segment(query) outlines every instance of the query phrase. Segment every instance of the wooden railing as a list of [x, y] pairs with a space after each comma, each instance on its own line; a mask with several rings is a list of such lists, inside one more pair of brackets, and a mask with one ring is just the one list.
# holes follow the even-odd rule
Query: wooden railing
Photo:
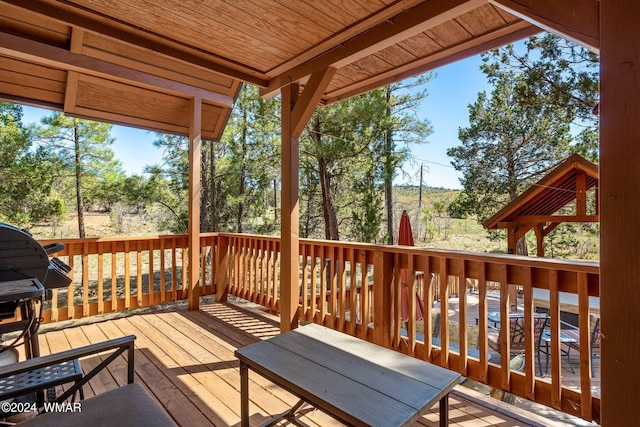
[[[468, 378], [586, 419], [598, 421], [600, 417], [600, 399], [592, 395], [590, 371], [591, 360], [588, 345], [581, 346], [579, 355], [580, 389], [563, 387], [561, 372], [562, 355], [559, 292], [577, 294], [581, 343], [590, 341], [589, 296], [599, 297], [599, 267], [597, 263], [572, 262], [505, 255], [471, 253], [390, 246], [380, 246], [330, 241], [300, 240], [299, 318], [304, 322], [315, 322], [406, 353], [461, 373]], [[227, 292], [277, 311], [279, 306], [278, 279], [279, 239], [257, 236], [219, 235], [220, 243], [228, 241], [226, 270], [222, 264], [220, 271], [229, 271], [228, 287], [223, 276], [218, 278], [218, 291], [221, 296]], [[510, 355], [509, 340], [501, 338], [499, 355], [489, 358], [488, 333], [488, 291], [498, 295], [501, 318], [506, 319], [511, 308], [509, 289], [516, 285], [523, 296], [519, 306], [524, 309], [525, 329], [524, 372], [513, 370], [509, 367]], [[534, 312], [533, 292], [535, 288], [547, 290], [550, 295], [550, 377], [537, 376], [533, 321]], [[432, 316], [426, 315], [420, 332], [415, 315], [416, 298], [408, 298], [409, 321], [403, 323], [400, 318], [402, 305], [400, 275], [403, 268], [409, 273], [408, 295], [420, 295], [428, 312], [437, 300], [442, 319], [449, 319], [449, 296], [456, 295], [459, 301], [458, 322], [440, 321], [440, 347], [432, 344]], [[469, 357], [468, 335], [476, 320], [470, 316], [467, 301], [467, 286], [478, 290], [477, 322], [479, 358]], [[458, 328], [452, 335], [459, 337], [456, 343], [450, 343], [450, 327]], [[501, 332], [501, 337], [509, 337], [507, 325]]]
[[[411, 355], [461, 373], [465, 377], [589, 420], [600, 420], [600, 398], [592, 396], [588, 346], [581, 346], [579, 355], [580, 389], [563, 387], [561, 373], [562, 354], [559, 292], [577, 293], [580, 342], [589, 342], [589, 296], [599, 297], [599, 266], [595, 263], [567, 262], [537, 258], [314, 240], [300, 240], [299, 317], [302, 322], [315, 322]], [[186, 235], [116, 239], [85, 239], [63, 240], [67, 249], [56, 255], [72, 266], [73, 282], [67, 289], [54, 290], [43, 315], [46, 323], [148, 306], [186, 298]], [[278, 312], [280, 304], [280, 241], [273, 237], [221, 233], [201, 235], [200, 294], [215, 294], [219, 302], [231, 294]], [[509, 341], [501, 338], [499, 354], [490, 357], [487, 292], [498, 295], [501, 318], [507, 318], [510, 307], [509, 286], [517, 286], [522, 293], [525, 318], [525, 367], [523, 373], [509, 368]], [[536, 374], [533, 325], [533, 291], [536, 287], [550, 292], [550, 376], [542, 378]], [[402, 295], [400, 277], [403, 268], [408, 272], [408, 295], [420, 295], [427, 313], [439, 310], [442, 319], [449, 319], [449, 296], [456, 295], [459, 302], [457, 322], [440, 321], [440, 346], [434, 346], [432, 316], [426, 315], [422, 324], [415, 317], [416, 298], [408, 298], [409, 320], [401, 322]], [[478, 290], [478, 343], [476, 357], [469, 356], [468, 332], [476, 326], [467, 304], [467, 286]], [[455, 343], [449, 339], [452, 328], [458, 338]], [[505, 325], [501, 337], [509, 337], [509, 332]]]
[[[187, 243], [187, 235], [114, 238], [46, 240], [39, 241], [44, 245], [55, 242], [62, 242], [66, 249], [54, 255], [71, 267], [69, 274], [73, 282], [66, 288], [52, 290], [44, 307], [43, 320], [48, 323], [145, 307], [185, 299], [187, 295], [186, 277]], [[214, 254], [217, 236], [213, 234], [202, 234], [201, 239], [202, 254], [200, 272], [201, 295], [212, 294], [214, 289], [212, 278], [215, 272]]]

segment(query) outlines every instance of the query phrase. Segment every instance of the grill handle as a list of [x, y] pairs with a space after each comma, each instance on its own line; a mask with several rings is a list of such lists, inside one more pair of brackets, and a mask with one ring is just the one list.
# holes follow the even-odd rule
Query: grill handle
[[65, 247], [63, 243], [57, 242], [58, 243], [53, 243], [46, 245], [43, 247], [47, 255], [51, 255], [61, 251], [64, 250]]

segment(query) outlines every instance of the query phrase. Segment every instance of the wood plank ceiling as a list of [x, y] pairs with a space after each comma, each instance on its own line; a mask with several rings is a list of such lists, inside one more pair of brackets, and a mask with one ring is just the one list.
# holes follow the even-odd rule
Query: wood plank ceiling
[[333, 66], [337, 71], [321, 99], [321, 104], [329, 104], [525, 37], [538, 32], [538, 28], [482, 0], [322, 0], [236, 0], [229, 2], [214, 0], [9, 0], [0, 2], [0, 99], [64, 111], [68, 114], [177, 134], [188, 134], [190, 98], [203, 98], [203, 137], [215, 140], [220, 138], [241, 83], [246, 82], [259, 86], [264, 97], [272, 95], [291, 82], [299, 82], [302, 86], [314, 71]]

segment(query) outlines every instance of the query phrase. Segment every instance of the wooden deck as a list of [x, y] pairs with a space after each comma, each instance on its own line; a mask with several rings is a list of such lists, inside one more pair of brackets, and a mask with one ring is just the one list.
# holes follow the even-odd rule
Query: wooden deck
[[[203, 304], [200, 311], [188, 311], [183, 307], [176, 307], [106, 320], [94, 318], [94, 322], [54, 329], [44, 328], [40, 337], [42, 355], [130, 334], [136, 334], [135, 381], [149, 390], [179, 425], [190, 426], [238, 426], [240, 422], [240, 383], [238, 362], [233, 353], [236, 348], [276, 335], [279, 331], [277, 322], [267, 315], [230, 303], [226, 304]], [[555, 425], [551, 420], [485, 397], [459, 385], [450, 397], [450, 421], [453, 426], [526, 426]], [[297, 402], [296, 398], [252, 372], [250, 378], [250, 412], [252, 425], [257, 425], [268, 419], [269, 415], [284, 411]], [[122, 357], [104, 371], [85, 388], [86, 398], [126, 383], [126, 362]], [[302, 420], [313, 426], [341, 425], [320, 411], [310, 410]], [[438, 422], [438, 406], [418, 421], [415, 426], [435, 426]], [[81, 360], [84, 371], [100, 363], [99, 356]]]

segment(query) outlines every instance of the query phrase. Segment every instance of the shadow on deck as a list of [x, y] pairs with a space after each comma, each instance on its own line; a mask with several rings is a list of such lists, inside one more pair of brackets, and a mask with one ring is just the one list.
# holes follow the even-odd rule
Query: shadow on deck
[[[41, 353], [45, 355], [130, 334], [136, 335], [135, 380], [149, 391], [180, 426], [240, 426], [240, 387], [239, 364], [233, 353], [236, 348], [279, 334], [277, 318], [232, 303], [222, 304], [202, 304], [200, 311], [188, 311], [181, 305], [138, 314], [77, 325], [66, 323], [64, 328], [51, 329], [40, 334]], [[562, 419], [562, 424], [520, 408], [507, 405], [459, 385], [450, 396], [450, 426], [533, 426], [566, 425], [570, 420]], [[250, 404], [251, 424], [256, 425], [266, 421], [270, 416], [284, 411], [296, 403], [298, 399], [251, 371], [250, 380]], [[85, 387], [85, 397], [105, 392], [126, 383], [126, 360], [121, 357], [100, 374]], [[319, 411], [310, 409], [301, 420], [312, 426], [332, 426], [341, 424]], [[414, 426], [438, 426], [438, 405], [422, 418]], [[90, 369], [100, 363], [101, 358], [97, 356], [82, 360], [83, 370]]]

